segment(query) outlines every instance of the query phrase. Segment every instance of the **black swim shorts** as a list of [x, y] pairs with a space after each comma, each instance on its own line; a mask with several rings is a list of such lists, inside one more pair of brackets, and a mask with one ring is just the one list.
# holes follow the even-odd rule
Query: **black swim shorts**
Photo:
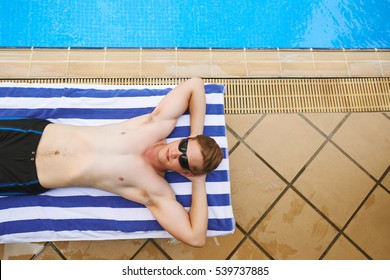
[[37, 148], [44, 129], [50, 122], [46, 120], [26, 118], [0, 118], [0, 196], [39, 194], [48, 190], [42, 187], [38, 180], [35, 161], [36, 153]]

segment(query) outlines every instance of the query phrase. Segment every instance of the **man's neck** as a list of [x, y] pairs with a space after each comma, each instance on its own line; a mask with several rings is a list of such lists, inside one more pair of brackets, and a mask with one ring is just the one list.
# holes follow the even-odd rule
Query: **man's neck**
[[164, 176], [166, 171], [168, 171], [166, 169], [161, 163], [158, 157], [158, 155], [161, 149], [165, 146], [166, 142], [165, 141], [161, 141], [153, 145], [146, 150], [143, 155], [145, 162], [153, 168], [156, 172], [162, 176]]

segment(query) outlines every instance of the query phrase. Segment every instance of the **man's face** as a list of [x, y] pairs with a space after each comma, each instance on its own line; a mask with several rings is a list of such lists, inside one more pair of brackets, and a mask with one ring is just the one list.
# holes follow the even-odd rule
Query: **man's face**
[[160, 155], [160, 160], [167, 169], [170, 170], [175, 171], [183, 175], [188, 176], [192, 174], [191, 170], [197, 169], [201, 169], [203, 166], [203, 157], [201, 152], [200, 145], [194, 140], [186, 138], [174, 141], [168, 144], [161, 150]]

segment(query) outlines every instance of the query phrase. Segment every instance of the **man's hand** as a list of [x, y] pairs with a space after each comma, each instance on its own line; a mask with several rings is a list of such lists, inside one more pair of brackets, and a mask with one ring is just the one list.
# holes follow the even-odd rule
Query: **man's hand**
[[204, 174], [201, 174], [203, 175], [191, 175], [187, 177], [192, 183], [205, 183], [206, 181], [206, 176], [208, 175]]

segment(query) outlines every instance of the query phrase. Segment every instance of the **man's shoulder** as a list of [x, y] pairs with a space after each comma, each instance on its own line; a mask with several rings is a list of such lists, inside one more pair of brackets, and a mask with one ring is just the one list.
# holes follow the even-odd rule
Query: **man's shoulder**
[[151, 122], [152, 122], [152, 118], [151, 114], [146, 114], [131, 118], [121, 123], [118, 124], [121, 125], [125, 125], [129, 127], [135, 128]]
[[126, 126], [130, 128], [139, 128], [148, 127], [152, 126], [157, 125], [161, 127], [160, 129], [167, 127], [172, 130], [176, 124], [177, 119], [166, 119], [159, 117], [159, 116], [152, 113], [151, 113], [139, 116], [127, 120], [122, 123], [121, 124]]
[[157, 199], [160, 198], [167, 197], [171, 197], [169, 198], [176, 197], [172, 188], [165, 178], [159, 174], [155, 173], [151, 173], [149, 174], [143, 174], [142, 185], [143, 190], [147, 193], [149, 197]]

